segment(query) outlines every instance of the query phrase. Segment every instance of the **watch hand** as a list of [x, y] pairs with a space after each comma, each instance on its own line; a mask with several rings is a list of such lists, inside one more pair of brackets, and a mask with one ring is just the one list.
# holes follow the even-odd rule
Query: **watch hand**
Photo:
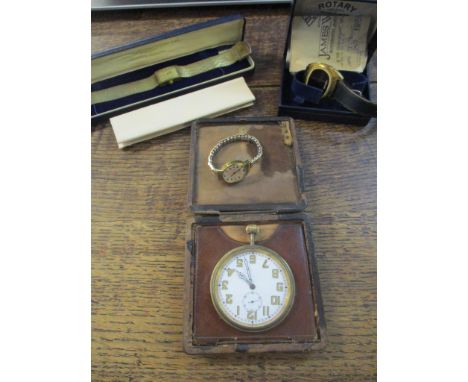
[[248, 263], [248, 262], [245, 258], [244, 256], [244, 262], [247, 272], [247, 274], [249, 278], [250, 282], [253, 282], [251, 275], [250, 269]]
[[238, 271], [237, 271], [240, 278], [245, 281], [249, 283], [250, 285], [250, 281], [246, 275]]
[[240, 278], [249, 284], [250, 289], [255, 289], [255, 285], [251, 282], [247, 276], [240, 272], [236, 270]]

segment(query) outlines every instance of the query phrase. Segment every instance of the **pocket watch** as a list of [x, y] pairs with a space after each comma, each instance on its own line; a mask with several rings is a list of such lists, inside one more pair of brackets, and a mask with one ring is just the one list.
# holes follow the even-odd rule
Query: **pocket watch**
[[213, 304], [220, 317], [228, 324], [242, 331], [252, 332], [269, 330], [282, 322], [289, 313], [293, 305], [295, 296], [295, 283], [293, 274], [287, 262], [276, 252], [268, 248], [255, 244], [255, 237], [259, 232], [259, 227], [255, 225], [248, 225], [245, 230], [250, 237], [250, 245], [246, 245], [235, 248], [223, 255], [216, 265], [212, 273], [210, 283], [210, 293]]

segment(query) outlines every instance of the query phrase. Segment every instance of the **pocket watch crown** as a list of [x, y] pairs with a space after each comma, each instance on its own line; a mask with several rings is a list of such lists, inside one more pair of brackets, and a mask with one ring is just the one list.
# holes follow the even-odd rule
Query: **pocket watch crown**
[[251, 224], [246, 226], [246, 232], [249, 236], [250, 235], [254, 234], [255, 235], [259, 233], [260, 232], [260, 228], [259, 226], [254, 224]]

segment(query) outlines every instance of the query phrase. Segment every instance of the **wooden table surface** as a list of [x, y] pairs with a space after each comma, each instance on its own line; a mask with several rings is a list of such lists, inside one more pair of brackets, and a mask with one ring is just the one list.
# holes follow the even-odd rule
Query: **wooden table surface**
[[[186, 221], [190, 214], [186, 205], [188, 185], [189, 129], [144, 142], [125, 150], [118, 150], [109, 122], [102, 124], [92, 131], [92, 381], [370, 381], [376, 379], [376, 123], [362, 129], [345, 125], [297, 120], [297, 127], [305, 173], [305, 188], [309, 204], [306, 211], [311, 218], [330, 344], [324, 350], [305, 354], [238, 354], [226, 356], [189, 356], [182, 351], [184, 248]], [[275, 116], [277, 112], [281, 65], [288, 20], [288, 6], [263, 6], [130, 11], [92, 14], [92, 52], [144, 37], [225, 15], [240, 13], [247, 18], [246, 39], [252, 46], [257, 71], [248, 81], [257, 99], [255, 106], [232, 114], [238, 116]]]

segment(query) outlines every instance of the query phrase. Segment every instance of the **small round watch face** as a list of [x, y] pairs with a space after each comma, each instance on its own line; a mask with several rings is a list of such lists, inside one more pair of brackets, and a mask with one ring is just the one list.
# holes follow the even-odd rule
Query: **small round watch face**
[[210, 290], [213, 303], [220, 317], [229, 324], [241, 330], [248, 331], [262, 331], [267, 330], [279, 324], [287, 316], [294, 302], [295, 284], [293, 275], [288, 265], [282, 257], [272, 250], [261, 246], [254, 245], [239, 247], [229, 252], [220, 259], [213, 272], [211, 278]]
[[247, 174], [248, 168], [244, 162], [240, 161], [234, 161], [227, 164], [222, 173], [222, 177], [224, 181], [231, 184], [239, 182], [244, 179]]

